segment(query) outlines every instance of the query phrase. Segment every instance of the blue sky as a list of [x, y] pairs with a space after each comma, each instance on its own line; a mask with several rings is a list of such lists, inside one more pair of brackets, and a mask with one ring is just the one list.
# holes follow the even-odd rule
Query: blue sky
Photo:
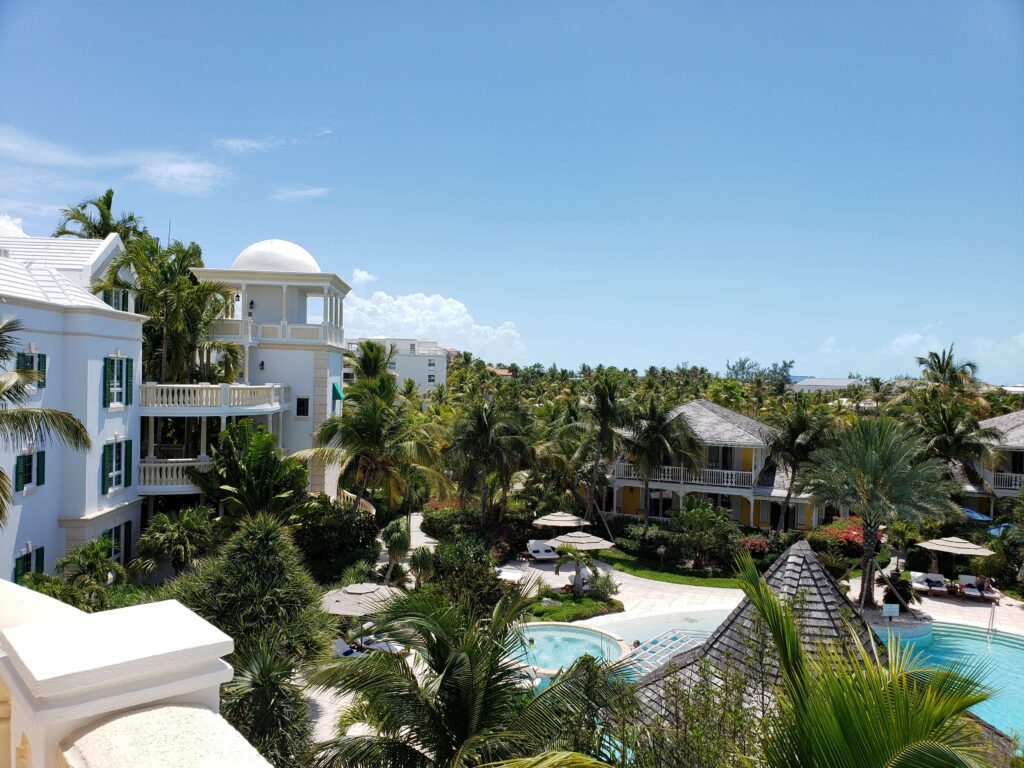
[[1018, 2], [426, 3], [46, 3], [0, 0], [0, 223], [37, 236], [51, 232], [57, 207], [114, 186], [118, 203], [143, 215], [153, 231], [200, 242], [209, 266], [225, 266], [252, 241], [274, 236], [297, 241], [355, 287], [346, 303], [347, 331], [427, 336], [498, 361], [674, 366], [685, 361], [723, 370], [727, 358], [796, 359], [799, 374], [894, 374], [913, 370], [913, 356], [950, 342], [979, 361], [984, 378], [1001, 383], [1024, 382], [1024, 5]]

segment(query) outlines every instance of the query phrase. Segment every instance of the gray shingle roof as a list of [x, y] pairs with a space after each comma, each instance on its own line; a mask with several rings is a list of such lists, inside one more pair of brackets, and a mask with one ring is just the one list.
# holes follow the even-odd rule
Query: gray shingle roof
[[979, 423], [982, 427], [995, 429], [1000, 432], [1000, 437], [994, 442], [998, 447], [1024, 449], [1024, 410], [1023, 410], [984, 420]]
[[748, 417], [704, 399], [697, 399], [676, 407], [672, 411], [672, 417], [683, 416], [699, 440], [706, 444], [724, 444], [754, 446], [766, 446], [777, 432], [772, 428]]
[[[810, 650], [823, 643], [835, 643], [852, 648], [849, 626], [865, 646], [878, 639], [822, 565], [806, 541], [799, 541], [786, 550], [765, 574], [766, 583], [784, 600], [797, 600], [799, 624], [802, 630], [804, 647]], [[779, 682], [778, 670], [768, 651], [770, 641], [762, 629], [754, 607], [745, 597], [737, 607], [704, 643], [679, 655], [641, 680], [639, 693], [654, 713], [660, 711], [663, 688], [667, 680], [695, 681], [701, 661], [707, 660], [713, 670], [731, 670], [741, 672], [751, 683], [755, 700], [762, 694], [756, 688], [758, 680], [767, 679], [770, 688]]]

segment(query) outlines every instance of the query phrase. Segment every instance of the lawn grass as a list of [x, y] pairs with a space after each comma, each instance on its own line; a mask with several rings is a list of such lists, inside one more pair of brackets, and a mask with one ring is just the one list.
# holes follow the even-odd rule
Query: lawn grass
[[607, 614], [622, 612], [625, 608], [620, 601], [612, 599], [604, 601], [585, 596], [579, 597], [567, 594], [557, 594], [549, 595], [549, 599], [558, 600], [558, 605], [543, 605], [538, 601], [530, 607], [530, 621], [547, 621], [570, 622]]
[[659, 564], [641, 560], [614, 547], [596, 552], [595, 557], [621, 571], [639, 577], [663, 582], [695, 586], [723, 588], [739, 588], [739, 581], [733, 578], [700, 576], [673, 566], [666, 566], [662, 569]]

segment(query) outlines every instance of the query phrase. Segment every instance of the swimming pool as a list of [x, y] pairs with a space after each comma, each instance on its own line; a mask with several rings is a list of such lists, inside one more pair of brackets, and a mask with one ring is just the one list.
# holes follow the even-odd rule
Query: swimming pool
[[639, 640], [642, 644], [671, 630], [680, 630], [687, 635], [698, 640], [703, 640], [721, 624], [732, 610], [727, 608], [722, 609], [677, 611], [640, 614], [633, 612], [626, 614], [610, 614], [576, 623], [574, 626], [586, 626], [610, 631], [622, 637], [629, 643]]
[[577, 659], [586, 653], [599, 660], [616, 661], [629, 650], [620, 639], [605, 631], [561, 623], [538, 622], [526, 625], [523, 631], [526, 642], [522, 660], [537, 669], [540, 674], [555, 674], [559, 669], [568, 667]]
[[927, 661], [937, 665], [944, 665], [956, 660], [971, 659], [982, 660], [986, 665], [986, 683], [995, 689], [994, 697], [971, 709], [976, 715], [1007, 734], [1024, 734], [1024, 699], [1019, 695], [1024, 688], [1024, 638], [995, 631], [990, 644], [983, 630], [938, 622], [933, 624], [931, 633], [923, 637], [903, 641], [905, 645], [921, 653]]

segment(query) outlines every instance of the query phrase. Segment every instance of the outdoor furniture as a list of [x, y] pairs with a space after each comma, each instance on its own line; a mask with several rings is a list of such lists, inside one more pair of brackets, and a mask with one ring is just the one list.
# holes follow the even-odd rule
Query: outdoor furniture
[[972, 575], [961, 575], [959, 578], [960, 593], [967, 597], [974, 597], [983, 601], [988, 600], [995, 601], [998, 605], [1002, 596], [999, 591], [993, 588], [987, 588], [983, 594], [976, 588], [976, 577]]
[[527, 554], [535, 560], [542, 561], [551, 561], [559, 559], [557, 554], [547, 541], [543, 540], [530, 540], [527, 544]]
[[364, 654], [350, 646], [348, 643], [341, 639], [335, 641], [333, 648], [335, 657], [343, 657], [362, 656]]
[[322, 606], [325, 611], [334, 615], [343, 616], [366, 616], [377, 612], [389, 600], [402, 592], [396, 588], [367, 582], [348, 586], [325, 593], [322, 599]]
[[501, 580], [516, 584], [522, 584], [527, 577], [528, 574], [523, 570], [510, 567], [500, 567], [495, 570], [498, 576]]
[[942, 574], [936, 573], [931, 573], [911, 572], [911, 582], [913, 590], [916, 592], [925, 594], [929, 596], [948, 595], [949, 591], [946, 578]]

